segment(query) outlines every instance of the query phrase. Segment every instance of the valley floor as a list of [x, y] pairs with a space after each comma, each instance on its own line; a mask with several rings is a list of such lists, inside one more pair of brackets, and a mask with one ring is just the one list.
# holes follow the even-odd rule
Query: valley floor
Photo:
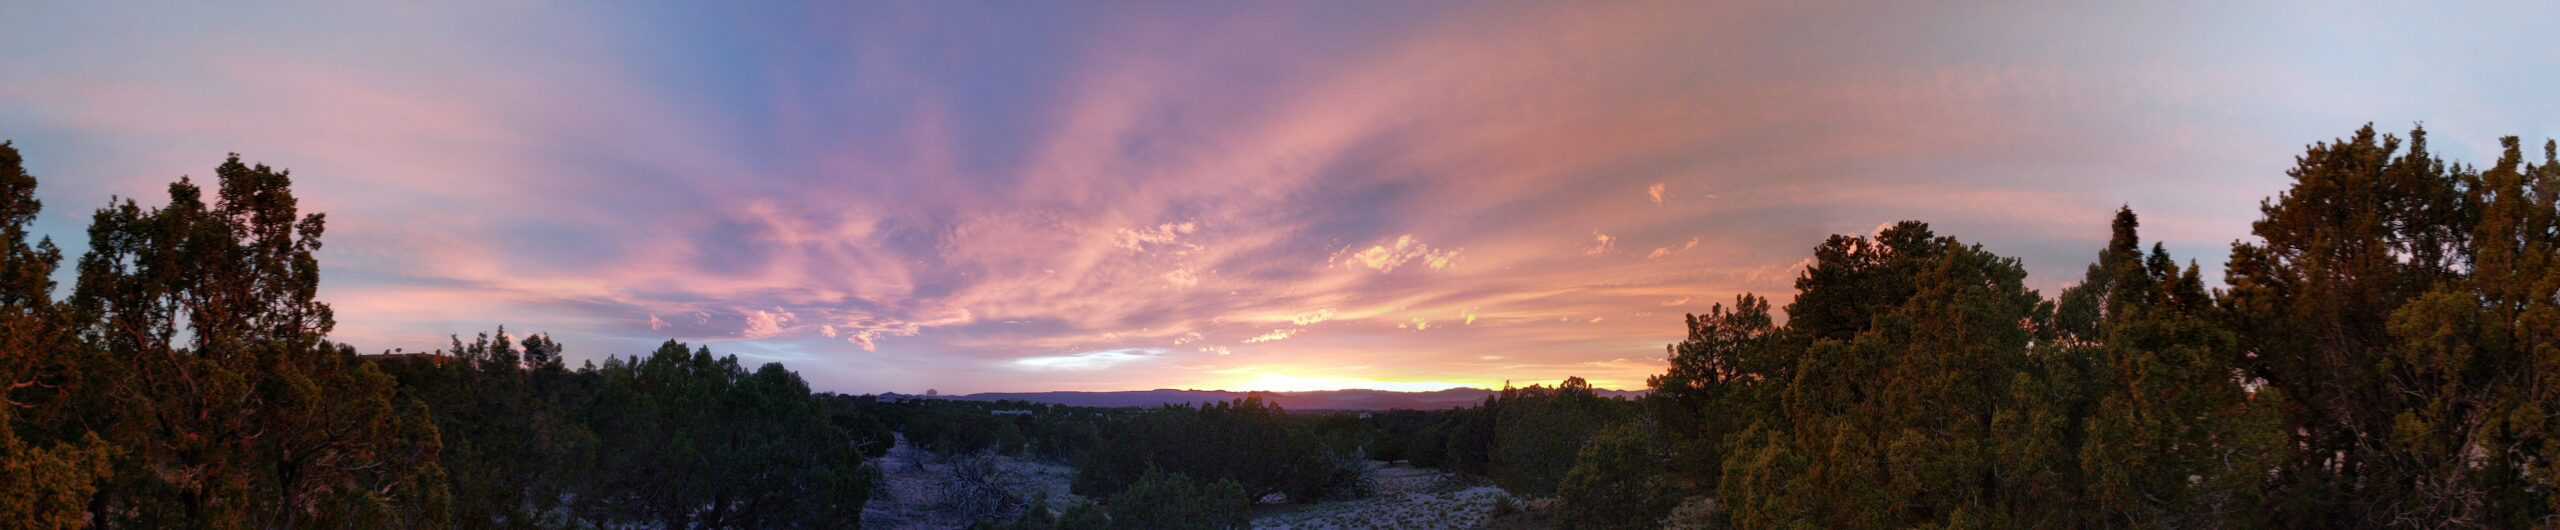
[[1453, 474], [1441, 471], [1372, 461], [1370, 471], [1377, 490], [1371, 497], [1356, 500], [1278, 507], [1258, 514], [1253, 520], [1255, 530], [1408, 529], [1466, 529], [1487, 527], [1494, 515], [1496, 505], [1510, 494], [1495, 486], [1472, 484]]
[[881, 472], [881, 484], [864, 509], [861, 528], [893, 530], [931, 530], [964, 528], [981, 519], [1010, 520], [1018, 516], [1024, 508], [1023, 501], [1045, 494], [1052, 507], [1062, 509], [1082, 500], [1069, 491], [1074, 472], [1072, 467], [1001, 456], [955, 457], [928, 452], [909, 443], [901, 433], [891, 451], [873, 462]]
[[[1073, 467], [1002, 456], [958, 457], [936, 454], [913, 446], [900, 434], [894, 447], [875, 463], [882, 473], [881, 486], [864, 510], [862, 528], [912, 530], [965, 528], [979, 520], [1011, 520], [1025, 510], [1024, 501], [1043, 495], [1057, 511], [1084, 500], [1070, 492]], [[1497, 505], [1511, 496], [1502, 489], [1438, 470], [1372, 461], [1369, 466], [1376, 493], [1363, 499], [1307, 504], [1269, 504], [1258, 506], [1252, 522], [1255, 530], [1449, 529], [1484, 528], [1493, 524]]]

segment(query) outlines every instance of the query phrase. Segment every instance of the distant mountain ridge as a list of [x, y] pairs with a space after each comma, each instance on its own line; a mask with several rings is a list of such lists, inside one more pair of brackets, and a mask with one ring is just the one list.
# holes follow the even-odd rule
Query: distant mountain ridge
[[[1154, 407], [1166, 405], [1191, 405], [1240, 399], [1257, 394], [1289, 410], [1434, 410], [1456, 408], [1480, 404], [1498, 391], [1476, 388], [1459, 387], [1435, 391], [1407, 392], [1361, 389], [1279, 392], [1173, 389], [1086, 392], [1076, 391], [986, 393], [938, 396], [934, 398], [975, 401], [1019, 401], [1085, 407]], [[1644, 391], [1596, 390], [1602, 397], [1625, 398], [1642, 397]], [[890, 393], [882, 395], [908, 398], [925, 397]]]

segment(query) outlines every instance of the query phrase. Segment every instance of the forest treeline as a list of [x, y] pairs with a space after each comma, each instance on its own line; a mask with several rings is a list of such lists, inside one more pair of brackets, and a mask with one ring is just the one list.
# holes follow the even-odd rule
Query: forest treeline
[[2486, 167], [2445, 161], [2429, 149], [2425, 130], [2386, 136], [2367, 126], [2348, 138], [2313, 145], [2296, 159], [2288, 191], [2263, 201], [2250, 240], [2233, 242], [2220, 288], [2207, 288], [2201, 267], [2142, 239], [2140, 218], [2128, 207], [2109, 220], [2110, 237], [2078, 280], [2052, 297], [2027, 288], [2023, 264], [1912, 221], [1821, 242], [1779, 319], [1771, 300], [1750, 293], [1686, 319], [1687, 338], [1667, 348], [1668, 370], [1648, 380], [1649, 395], [1633, 402], [1597, 398], [1581, 383], [1507, 390], [1470, 409], [1376, 413], [1357, 435], [1369, 455], [1483, 476], [1518, 494], [1559, 498], [1552, 523], [1569, 528], [2519, 528], [2552, 526], [2560, 486], [2560, 262], [2560, 146], [2546, 141], [2535, 160], [2513, 136]]
[[62, 251], [24, 232], [38, 207], [15, 149], [0, 146], [0, 382], [9, 384], [0, 420], [0, 518], [39, 527], [264, 528], [836, 527], [850, 525], [873, 492], [868, 465], [900, 432], [915, 446], [947, 454], [1001, 454], [1075, 464], [1074, 492], [1095, 501], [1058, 512], [1017, 508], [983, 524], [995, 528], [1237, 528], [1258, 499], [1321, 500], [1365, 495], [1364, 460], [1403, 461], [1478, 476], [1524, 496], [1555, 496], [1554, 524], [1570, 528], [2337, 528], [2550, 526], [2560, 512], [2560, 149], [2546, 141], [2537, 160], [2512, 136], [2486, 167], [2446, 161], [2428, 149], [2426, 130], [2387, 136], [2368, 127], [2298, 155], [2288, 191], [2263, 201], [2250, 238], [2233, 242], [2216, 289], [2199, 264], [2144, 240], [2138, 215], [2122, 208], [2085, 273], [2052, 297], [2028, 288], [2022, 263], [1912, 221], [1820, 242], [1784, 306], [1752, 293], [1693, 316], [1642, 399], [1601, 398], [1582, 380], [1505, 390], [1468, 409], [1294, 415], [1256, 398], [1192, 408], [1104, 409], [816, 394], [779, 364], [754, 369], [672, 341], [651, 354], [567, 368], [549, 336], [484, 335], [429, 355], [361, 356], [328, 340], [329, 307], [315, 299], [322, 217], [297, 213], [284, 172], [226, 161], [214, 202], [182, 179], [159, 209], [120, 200], [97, 212], [69, 299], [55, 300], [52, 277]]
[[[1298, 502], [1350, 499], [1368, 495], [1365, 448], [1375, 443], [1371, 425], [1349, 413], [1292, 413], [1256, 394], [1229, 402], [1147, 408], [1093, 408], [1010, 401], [985, 402], [929, 399], [882, 400], [873, 396], [849, 397], [916, 447], [943, 455], [998, 455], [1073, 465], [1072, 493], [1098, 502], [1068, 504], [992, 491], [978, 492], [995, 498], [963, 503], [979, 510], [972, 515], [999, 529], [1095, 528], [1221, 528], [1243, 524], [1248, 506], [1263, 499]], [[1058, 514], [1032, 506], [1056, 507]]]
[[2513, 136], [2487, 167], [2445, 162], [2428, 148], [2426, 131], [2380, 136], [2369, 126], [2344, 139], [2313, 145], [2295, 160], [2290, 190], [2263, 202], [2250, 240], [2233, 242], [2220, 289], [2207, 289], [2198, 266], [2143, 241], [2134, 211], [2116, 213], [2110, 239], [2077, 282], [2050, 299], [2024, 287], [2021, 263], [1907, 221], [1870, 236], [1834, 236], [1817, 247], [1779, 324], [1768, 300], [1750, 294], [1687, 319], [1687, 339], [1668, 347], [1669, 370], [1651, 379], [1643, 416], [1593, 435], [1560, 488], [1567, 527], [1906, 528], [2236, 528], [2539, 527], [2553, 524], [2560, 444], [2560, 254], [2560, 164], [2549, 141], [2534, 163]]
[[0, 525], [15, 528], [836, 528], [857, 520], [871, 487], [862, 450], [885, 450], [890, 437], [880, 421], [833, 396], [813, 395], [805, 382], [776, 363], [755, 368], [671, 341], [652, 354], [566, 368], [560, 344], [541, 334], [516, 342], [502, 330], [431, 354], [363, 356], [325, 338], [335, 323], [329, 305], [316, 299], [323, 215], [299, 213], [287, 172], [230, 158], [218, 166], [212, 195], [185, 177], [168, 187], [168, 204], [148, 209], [122, 198], [95, 213], [68, 299], [57, 300], [53, 278], [64, 254], [49, 238], [30, 243], [26, 229], [41, 206], [17, 148], [0, 142], [0, 383], [7, 387], [0, 423]]

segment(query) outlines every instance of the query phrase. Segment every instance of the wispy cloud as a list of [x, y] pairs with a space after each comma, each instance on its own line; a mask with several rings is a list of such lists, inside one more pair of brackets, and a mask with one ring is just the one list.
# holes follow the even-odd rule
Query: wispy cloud
[[[1179, 223], [1163, 223], [1150, 228], [1141, 228], [1135, 229], [1123, 228], [1116, 231], [1112, 240], [1115, 246], [1134, 252], [1142, 252], [1152, 249], [1179, 245], [1181, 237], [1197, 232], [1197, 223], [1187, 221]], [[1197, 245], [1181, 245], [1188, 249], [1198, 249]]]
[[[2380, 110], [2353, 101], [2533, 101], [2535, 82], [2334, 83], [2371, 73], [2250, 43], [2322, 27], [2345, 12], [2269, 18], [2266, 7], [2231, 3], [2177, 16], [2134, 3], [2097, 18], [2015, 6], [1888, 7], [1676, 2], [1587, 5], [1459, 3], [1369, 9], [1367, 24], [1333, 24], [1335, 7], [1256, 3], [1232, 15], [1124, 16], [1113, 7], [1027, 6], [999, 15], [959, 6], [839, 5], [719, 18], [759, 30], [668, 34], [629, 12], [570, 4], [523, 7], [496, 25], [469, 9], [343, 10], [244, 41], [222, 30], [275, 17], [270, 9], [203, 9], [159, 20], [75, 2], [21, 11], [44, 24], [0, 32], [0, 49], [57, 49], [60, 41], [99, 44], [22, 57], [0, 73], [0, 125], [29, 155], [51, 204], [37, 228], [78, 249], [86, 205], [113, 195], [153, 199], [174, 174], [200, 174], [225, 151], [293, 169], [304, 208], [332, 213], [323, 296], [339, 310], [336, 337], [366, 348], [418, 347], [495, 323], [555, 333], [580, 356], [640, 353], [669, 337], [744, 351], [806, 351], [790, 362], [824, 389], [980, 391], [1026, 378], [1057, 388], [1120, 389], [1195, 384], [1471, 383], [1587, 377], [1633, 385], [1660, 367], [1646, 343], [1678, 340], [1679, 321], [1628, 313], [1752, 291], [1784, 298], [1808, 248], [1826, 235], [1911, 218], [2024, 257], [2038, 281], [2071, 277], [2103, 238], [2106, 214], [2129, 201], [2180, 255], [2211, 259], [2246, 232], [2255, 202], [2286, 183], [2266, 158], [2363, 122], [2460, 121], [2482, 136], [2547, 128], [2525, 115], [2476, 109]], [[2498, 71], [2557, 71], [2549, 60], [2495, 61], [2431, 45], [2347, 44], [2374, 63], [2495, 64]], [[2269, 97], [2263, 86], [2356, 86], [2330, 102]], [[2280, 20], [2274, 25], [2191, 24], [2191, 20]], [[2534, 49], [2525, 38], [2479, 48]], [[325, 53], [285, 42], [341, 43]]]
[[1616, 238], [1608, 234], [1594, 231], [1592, 235], [1592, 244], [1583, 250], [1584, 255], [1604, 255], [1612, 252], [1615, 248]]
[[1336, 311], [1330, 307], [1299, 314], [1291, 317], [1290, 322], [1297, 326], [1308, 326], [1328, 321], [1336, 315]]
[[745, 312], [746, 327], [739, 332], [740, 336], [749, 339], [761, 339], [781, 334], [786, 328], [796, 321], [796, 315], [779, 307], [770, 311], [758, 309]]
[[1297, 334], [1299, 330], [1295, 328], [1290, 328], [1286, 329], [1276, 329], [1269, 332], [1251, 337], [1244, 340], [1243, 343], [1250, 344], [1282, 341], [1288, 339]]
[[1027, 357], [1013, 360], [1010, 365], [1017, 369], [1037, 371], [1090, 371], [1107, 369], [1122, 365], [1153, 360], [1163, 355], [1164, 351], [1149, 349], [1120, 349], [1051, 356]]
[[1444, 270], [1452, 267], [1461, 251], [1450, 249], [1436, 249], [1408, 235], [1399, 236], [1390, 243], [1376, 244], [1355, 252], [1347, 248], [1340, 252], [1331, 260], [1336, 263], [1354, 265], [1375, 270], [1382, 273], [1391, 272], [1407, 263], [1419, 260], [1428, 268], [1434, 270]]

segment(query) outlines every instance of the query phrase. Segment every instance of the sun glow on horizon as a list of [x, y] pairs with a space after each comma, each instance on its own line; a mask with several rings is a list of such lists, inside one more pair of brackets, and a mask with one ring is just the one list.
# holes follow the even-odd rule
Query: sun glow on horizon
[[1317, 375], [1306, 375], [1264, 368], [1248, 368], [1235, 371], [1235, 378], [1224, 380], [1210, 387], [1239, 391], [1297, 392], [1354, 389], [1382, 390], [1404, 392], [1427, 392], [1461, 387], [1492, 388], [1481, 382], [1395, 380]]

